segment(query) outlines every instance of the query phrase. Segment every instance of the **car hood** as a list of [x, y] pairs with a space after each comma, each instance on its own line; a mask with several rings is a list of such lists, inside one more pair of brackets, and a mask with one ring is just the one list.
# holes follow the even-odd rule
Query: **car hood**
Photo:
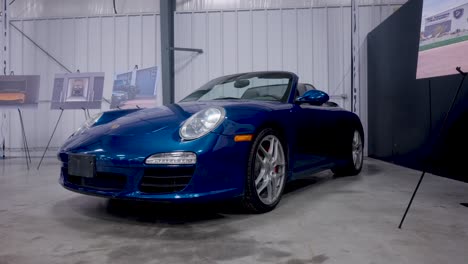
[[231, 135], [242, 133], [253, 133], [261, 116], [279, 107], [286, 105], [278, 102], [263, 102], [243, 100], [239, 101], [224, 100], [222, 101], [190, 102], [186, 102], [146, 109], [125, 111], [113, 111], [105, 112], [98, 122], [92, 127], [77, 135], [71, 136], [62, 147], [62, 151], [70, 151], [80, 146], [94, 144], [97, 142], [107, 142], [110, 144], [120, 144], [123, 142], [130, 142], [134, 140], [144, 141], [159, 142], [159, 144], [165, 144], [168, 140], [181, 142], [179, 134], [179, 129], [185, 120], [195, 113], [203, 109], [214, 106], [223, 107], [226, 111], [226, 115], [225, 119], [221, 125], [215, 129], [212, 133]]
[[[281, 103], [275, 102], [263, 102], [243, 100], [242, 101], [226, 100], [221, 101], [186, 102], [147, 109], [143, 109], [123, 116], [108, 123], [107, 126], [111, 128], [109, 134], [137, 134], [154, 132], [156, 130], [179, 128], [185, 120], [197, 112], [210, 107], [223, 107], [226, 111], [226, 118], [225, 122], [243, 120], [254, 117], [258, 114], [272, 111], [281, 105]], [[217, 131], [221, 133], [222, 131]]]

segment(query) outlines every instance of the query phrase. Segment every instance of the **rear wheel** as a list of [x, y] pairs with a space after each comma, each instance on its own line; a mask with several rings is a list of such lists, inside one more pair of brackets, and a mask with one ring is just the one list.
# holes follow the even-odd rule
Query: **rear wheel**
[[249, 158], [245, 193], [244, 196], [244, 205], [251, 211], [261, 213], [270, 211], [276, 207], [280, 200], [283, 192], [286, 180], [286, 174], [287, 162], [283, 145], [277, 133], [271, 129], [264, 129], [257, 136], [252, 147]]
[[349, 141], [350, 141], [348, 148], [348, 153], [346, 159], [346, 161], [344, 165], [333, 168], [332, 171], [338, 176], [353, 176], [359, 174], [362, 168], [363, 162], [363, 145], [364, 147], [362, 135], [358, 130], [354, 130], [352, 137]]

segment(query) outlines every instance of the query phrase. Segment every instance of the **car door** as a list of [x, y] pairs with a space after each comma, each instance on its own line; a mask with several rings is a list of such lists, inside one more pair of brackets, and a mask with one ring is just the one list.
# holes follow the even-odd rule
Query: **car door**
[[[337, 142], [337, 135], [339, 112], [337, 108], [324, 105], [319, 106], [307, 104], [294, 104], [293, 111], [296, 117], [297, 122], [296, 141], [296, 151], [294, 169], [295, 173], [312, 169], [318, 169], [329, 166], [333, 162], [334, 150], [334, 143]], [[301, 92], [298, 85], [299, 96]]]

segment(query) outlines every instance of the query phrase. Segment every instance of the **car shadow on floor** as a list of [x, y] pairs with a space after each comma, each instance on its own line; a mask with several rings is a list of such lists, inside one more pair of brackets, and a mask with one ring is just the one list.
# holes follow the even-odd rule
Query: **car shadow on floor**
[[[256, 215], [245, 210], [241, 205], [239, 200], [222, 201], [222, 202], [178, 204], [128, 200], [106, 199], [80, 195], [57, 203], [55, 210], [61, 215], [77, 213], [83, 216], [99, 220], [118, 222], [141, 223], [155, 223], [171, 225], [179, 225], [212, 221], [217, 221], [228, 218], [232, 220], [235, 219], [242, 219]], [[288, 199], [310, 189], [318, 188], [322, 184], [334, 180], [332, 172], [323, 172], [308, 178], [297, 180], [287, 183], [283, 199]]]
[[[242, 205], [239, 199], [217, 202], [180, 204], [139, 201], [108, 199], [105, 209], [108, 214], [120, 218], [132, 218], [138, 221], [149, 222], [156, 222], [172, 224], [181, 224], [220, 219], [233, 216], [241, 217], [255, 215], [247, 211]], [[331, 180], [333, 178], [327, 177], [314, 176], [309, 178], [296, 180], [288, 183], [285, 188], [284, 195], [287, 196], [296, 194], [318, 185], [321, 183]]]

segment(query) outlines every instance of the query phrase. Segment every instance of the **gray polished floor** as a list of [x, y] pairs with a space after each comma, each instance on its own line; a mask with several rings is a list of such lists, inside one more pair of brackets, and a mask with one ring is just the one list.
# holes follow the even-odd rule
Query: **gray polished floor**
[[139, 202], [110, 202], [106, 199], [92, 197], [76, 194], [63, 189], [57, 182], [59, 165], [55, 159], [46, 159], [39, 172], [35, 168], [27, 172], [23, 159], [0, 160], [0, 264], [11, 263], [71, 263], [75, 264], [98, 263], [280, 263], [288, 264], [319, 263], [468, 263], [468, 208], [461, 206], [460, 202], [468, 202], [468, 184], [429, 175], [423, 183], [402, 231], [396, 228], [420, 173], [368, 158], [361, 176], [334, 179], [329, 171], [321, 174], [309, 180], [297, 182], [288, 186], [288, 191], [277, 209], [270, 213], [259, 215], [244, 214], [231, 204], [188, 206], [158, 205]]

